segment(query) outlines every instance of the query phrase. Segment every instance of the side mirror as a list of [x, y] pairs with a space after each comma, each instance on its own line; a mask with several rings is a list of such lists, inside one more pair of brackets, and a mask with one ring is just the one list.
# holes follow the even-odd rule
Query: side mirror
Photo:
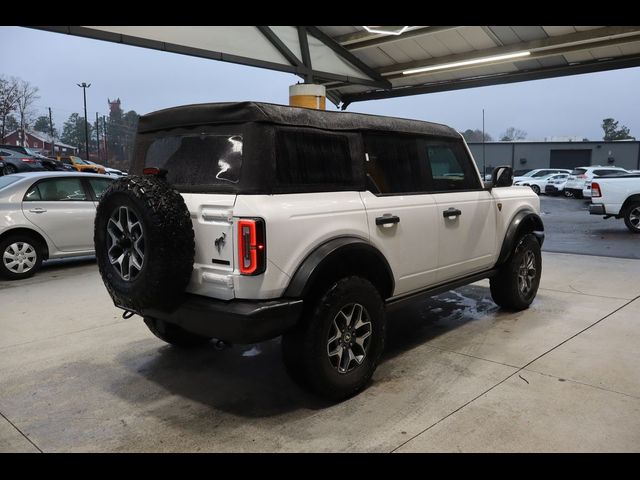
[[491, 177], [491, 181], [490, 188], [503, 187], [507, 187], [512, 186], [513, 182], [513, 171], [512, 167], [508, 166], [497, 166], [493, 171]]

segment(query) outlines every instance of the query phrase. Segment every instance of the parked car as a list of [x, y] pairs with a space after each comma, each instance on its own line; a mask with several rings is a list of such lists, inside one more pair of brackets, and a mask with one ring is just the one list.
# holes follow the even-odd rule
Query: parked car
[[572, 171], [568, 169], [552, 168], [548, 168], [546, 169], [537, 169], [531, 170], [523, 175], [519, 176], [514, 176], [514, 182], [530, 180], [535, 178], [539, 178], [543, 177], [547, 175], [559, 173], [569, 173]]
[[67, 156], [65, 157], [61, 157], [61, 161], [66, 164], [72, 166], [75, 170], [79, 172], [95, 173], [106, 174], [104, 167], [94, 164], [76, 156]]
[[4, 144], [0, 145], [0, 149], [5, 150], [9, 150], [21, 154], [25, 157], [34, 159], [39, 161], [44, 169], [54, 171], [62, 171], [67, 170], [63, 163], [56, 159], [45, 156], [27, 147], [16, 145]]
[[625, 224], [632, 233], [640, 233], [640, 173], [632, 173], [622, 175], [598, 178], [591, 183], [591, 203], [589, 206], [589, 213], [595, 215], [603, 215], [605, 219], [611, 218], [624, 219]]
[[0, 174], [5, 175], [9, 175], [20, 172], [32, 172], [46, 170], [42, 162], [38, 159], [26, 154], [19, 153], [13, 150], [0, 149], [0, 161], [2, 164]]
[[547, 182], [545, 186], [545, 194], [550, 195], [559, 195], [563, 194], [566, 196], [570, 196], [570, 194], [568, 195], [564, 188], [568, 179], [569, 174], [556, 174], [560, 177], [556, 178], [550, 178]]
[[124, 176], [127, 174], [126, 173], [120, 170], [107, 167], [104, 167], [104, 166], [91, 161], [86, 160], [88, 163], [104, 169], [106, 174], [108, 175], [117, 176]]
[[570, 175], [565, 186], [565, 191], [569, 193], [575, 198], [581, 199], [582, 198], [591, 196], [591, 182], [594, 177], [616, 174], [623, 174], [630, 173], [625, 169], [620, 167], [610, 166], [603, 166], [597, 165], [595, 166], [590, 166], [578, 167], [573, 170]]
[[562, 183], [566, 182], [569, 175], [568, 173], [560, 173], [558, 174], [552, 174], [546, 175], [539, 177], [531, 177], [527, 180], [522, 180], [514, 182], [514, 185], [518, 185], [529, 186], [536, 194], [540, 194], [542, 192], [546, 192], [546, 188], [552, 180], [554, 182], [553, 187], [555, 190], [555, 181]]
[[91, 254], [94, 252], [93, 237], [93, 226], [97, 202], [104, 191], [114, 179], [103, 175], [45, 171], [26, 174], [20, 173], [0, 177], [0, 272], [0, 276], [10, 279], [21, 279], [32, 275], [40, 268], [42, 261], [48, 258], [57, 258]]
[[434, 123], [344, 112], [332, 112], [252, 102], [196, 105], [167, 109], [140, 117], [131, 177], [116, 179], [98, 204], [95, 227], [96, 255], [103, 282], [117, 307], [141, 315], [152, 333], [167, 343], [183, 347], [202, 345], [214, 338], [231, 343], [254, 343], [282, 335], [283, 360], [294, 380], [315, 393], [338, 401], [363, 390], [376, 368], [385, 344], [385, 310], [489, 277], [492, 299], [505, 309], [526, 310], [536, 295], [541, 276], [541, 247], [544, 237], [539, 198], [527, 187], [513, 187], [511, 166], [498, 167], [486, 188], [464, 139], [455, 129]]

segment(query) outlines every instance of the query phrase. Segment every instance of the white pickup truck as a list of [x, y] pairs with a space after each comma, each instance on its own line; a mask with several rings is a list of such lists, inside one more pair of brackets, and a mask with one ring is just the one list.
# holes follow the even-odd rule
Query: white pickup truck
[[591, 202], [589, 206], [589, 213], [595, 215], [604, 215], [605, 219], [613, 217], [620, 219], [623, 218], [628, 229], [633, 233], [640, 233], [640, 173], [636, 173], [613, 177], [601, 177], [592, 182], [591, 189], [592, 193]]

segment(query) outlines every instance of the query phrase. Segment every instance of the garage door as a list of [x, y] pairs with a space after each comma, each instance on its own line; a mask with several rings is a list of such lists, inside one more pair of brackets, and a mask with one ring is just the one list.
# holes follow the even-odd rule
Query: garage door
[[559, 168], [572, 169], [580, 166], [591, 165], [591, 155], [592, 151], [589, 149], [577, 150], [550, 150], [550, 168]]

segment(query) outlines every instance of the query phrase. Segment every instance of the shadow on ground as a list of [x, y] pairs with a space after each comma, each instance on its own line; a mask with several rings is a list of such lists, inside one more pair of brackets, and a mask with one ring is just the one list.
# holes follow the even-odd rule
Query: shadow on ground
[[[149, 396], [150, 390], [189, 399], [203, 405], [242, 417], [268, 417], [302, 409], [315, 410], [326, 408], [332, 404], [303, 391], [290, 380], [281, 360], [280, 338], [259, 344], [233, 347], [217, 350], [213, 343], [195, 350], [182, 350], [166, 345], [158, 346], [143, 340], [131, 344], [116, 358], [132, 375], [109, 386], [111, 392], [131, 403], [158, 403], [154, 395]], [[388, 316], [388, 338], [383, 363], [429, 341], [442, 334], [483, 317], [498, 308], [490, 299], [488, 287], [468, 286], [432, 298], [412, 307], [398, 310]], [[165, 419], [171, 417], [174, 402], [165, 403], [166, 411], [156, 410], [153, 414]]]

